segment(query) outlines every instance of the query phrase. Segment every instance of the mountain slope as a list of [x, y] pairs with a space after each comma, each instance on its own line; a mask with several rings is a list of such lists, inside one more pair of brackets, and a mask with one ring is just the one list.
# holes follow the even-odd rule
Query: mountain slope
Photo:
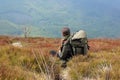
[[7, 34], [12, 35], [20, 35], [21, 33], [22, 32], [18, 26], [8, 21], [0, 20], [0, 33], [3, 35], [9, 35]]
[[[79, 29], [83, 29], [87, 31], [89, 37], [119, 37], [120, 33], [119, 31], [120, 27], [119, 28], [120, 24], [119, 22], [120, 20], [120, 7], [119, 5], [120, 1], [118, 0], [115, 1], [109, 0], [68, 0], [70, 1], [66, 0], [23, 0], [17, 1], [19, 0], [14, 0], [10, 1], [0, 0], [0, 20], [8, 21], [11, 23], [13, 23], [20, 29], [19, 34], [22, 35], [21, 29], [20, 27], [24, 25], [25, 26], [31, 26], [32, 28], [31, 35], [35, 36], [39, 36], [56, 37], [60, 37], [60, 29], [65, 26], [69, 26], [72, 30], [73, 32], [79, 30]], [[2, 30], [2, 26], [5, 28], [5, 26], [1, 25], [0, 23], [0, 27]], [[16, 33], [16, 30], [12, 30], [12, 32]], [[3, 31], [3, 33], [7, 34], [9, 33], [7, 33]], [[2, 34], [1, 31], [0, 34]]]

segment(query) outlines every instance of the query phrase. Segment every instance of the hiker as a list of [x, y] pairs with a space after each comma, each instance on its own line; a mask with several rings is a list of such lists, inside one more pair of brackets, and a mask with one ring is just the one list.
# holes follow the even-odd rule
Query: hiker
[[66, 66], [66, 62], [71, 58], [72, 58], [72, 56], [80, 54], [85, 55], [86, 55], [89, 48], [88, 44], [87, 35], [85, 31], [83, 30], [81, 30], [72, 35], [70, 33], [70, 29], [68, 27], [64, 27], [62, 30], [62, 34], [63, 38], [61, 42], [61, 45], [59, 51], [58, 56], [63, 62], [62, 66]]
[[66, 60], [71, 57], [73, 53], [72, 48], [72, 47], [69, 40], [67, 39], [70, 38], [70, 29], [68, 27], [64, 27], [61, 32], [62, 32], [62, 37], [63, 37], [61, 41], [60, 51], [59, 49], [60, 54], [59, 55], [62, 60]]
[[61, 41], [61, 45], [59, 51], [58, 56], [63, 62], [62, 66], [66, 67], [64, 66], [66, 66], [66, 62], [73, 56], [73, 50], [71, 45], [69, 39], [71, 35], [70, 33], [70, 29], [68, 27], [64, 27], [61, 32], [62, 32], [62, 35], [63, 39]]

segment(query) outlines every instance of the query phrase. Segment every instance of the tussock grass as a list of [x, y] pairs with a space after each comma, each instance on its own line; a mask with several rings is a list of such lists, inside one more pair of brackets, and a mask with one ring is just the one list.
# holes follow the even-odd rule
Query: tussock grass
[[71, 77], [71, 80], [119, 80], [120, 78], [120, 69], [119, 71], [120, 64], [120, 60], [119, 62], [120, 56], [120, 52], [119, 50], [120, 48], [117, 48], [114, 53], [114, 51], [111, 52], [107, 51], [94, 52], [90, 52], [87, 56], [77, 56], [72, 59], [68, 64], [70, 69], [68, 73], [69, 73], [69, 76], [67, 77]]
[[[63, 80], [60, 78], [65, 78], [65, 80], [119, 80], [120, 78], [120, 68], [119, 70], [120, 64], [120, 40], [101, 39], [97, 39], [89, 40], [90, 49], [89, 54], [85, 56], [79, 55], [75, 56], [67, 63], [68, 65], [68, 67], [64, 69], [60, 67], [60, 63], [59, 59], [52, 57], [49, 55], [49, 51], [52, 50], [57, 50], [57, 49], [59, 46], [60, 41], [59, 39], [37, 38], [26, 38], [28, 39], [21, 38], [17, 38], [1, 37], [0, 40], [0, 80]], [[12, 46], [11, 43], [17, 41], [19, 41], [23, 43], [23, 47], [20, 48]]]
[[[0, 51], [0, 79], [5, 80], [51, 80], [59, 78], [60, 71], [59, 60], [58, 62], [57, 58], [53, 58], [48, 55], [48, 53], [42, 54], [44, 53], [43, 51], [47, 49], [41, 50], [43, 49], [35, 49], [33, 48], [32, 50], [25, 48], [19, 48], [11, 46], [1, 46]], [[49, 51], [44, 51], [47, 52]]]

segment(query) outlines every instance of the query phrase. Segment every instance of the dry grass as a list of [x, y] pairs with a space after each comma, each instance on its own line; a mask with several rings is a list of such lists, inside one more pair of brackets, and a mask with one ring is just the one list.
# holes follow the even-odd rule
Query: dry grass
[[[0, 80], [60, 80], [61, 76], [62, 78], [66, 78], [66, 80], [119, 80], [120, 78], [120, 68], [119, 70], [120, 64], [120, 39], [93, 39], [89, 40], [90, 50], [88, 55], [86, 56], [76, 56], [72, 58], [73, 59], [68, 62], [68, 66], [65, 70], [60, 67], [60, 63], [59, 59], [51, 57], [49, 54], [49, 51], [52, 50], [57, 50], [60, 44], [60, 39], [42, 38], [29, 38], [25, 39], [23, 38], [7, 37], [1, 36], [0, 39]], [[14, 47], [10, 44], [14, 42], [21, 42], [23, 46], [22, 48], [16, 47]]]

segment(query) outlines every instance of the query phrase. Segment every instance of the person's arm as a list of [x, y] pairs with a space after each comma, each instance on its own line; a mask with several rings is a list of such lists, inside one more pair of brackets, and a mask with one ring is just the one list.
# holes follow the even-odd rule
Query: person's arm
[[60, 45], [58, 49], [57, 57], [61, 58], [62, 56], [63, 43], [63, 40], [65, 39], [61, 39]]

